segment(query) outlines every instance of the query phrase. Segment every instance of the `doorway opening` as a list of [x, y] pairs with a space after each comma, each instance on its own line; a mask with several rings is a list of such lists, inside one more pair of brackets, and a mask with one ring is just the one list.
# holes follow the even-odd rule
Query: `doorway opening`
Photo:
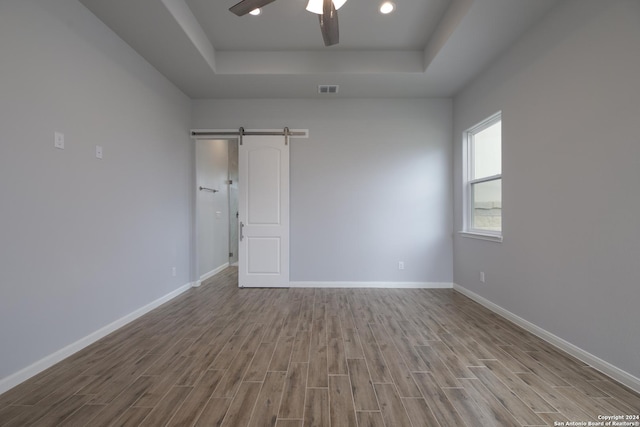
[[[196, 143], [196, 191], [195, 246], [194, 269], [199, 277], [198, 285], [208, 278], [230, 266], [237, 266], [239, 270], [239, 287], [289, 287], [289, 142], [291, 138], [308, 138], [308, 130], [291, 130], [286, 127], [282, 130], [205, 130], [192, 130], [191, 135]], [[210, 175], [221, 176], [220, 169], [224, 169], [223, 185], [203, 183], [203, 179]], [[214, 209], [206, 210], [210, 205], [202, 196], [202, 191], [209, 191], [218, 197]], [[224, 148], [222, 155], [207, 155], [206, 148], [211, 143]], [[217, 164], [215, 173], [209, 174], [206, 169], [209, 162]]]
[[239, 154], [238, 147], [239, 149], [238, 139], [227, 140], [228, 148], [228, 195], [229, 217], [229, 265], [238, 267], [239, 243], [238, 229], [239, 219], [238, 202]]
[[196, 247], [197, 259], [196, 269], [199, 282], [203, 282], [229, 266], [237, 265], [239, 257], [238, 242], [238, 187], [239, 181], [238, 162], [238, 139], [233, 137], [228, 139], [196, 139], [195, 159], [196, 169]]

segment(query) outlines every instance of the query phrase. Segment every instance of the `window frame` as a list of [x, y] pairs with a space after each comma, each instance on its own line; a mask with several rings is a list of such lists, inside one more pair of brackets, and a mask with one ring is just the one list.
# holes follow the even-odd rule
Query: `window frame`
[[[473, 228], [473, 186], [478, 184], [500, 180], [502, 186], [502, 163], [501, 166], [501, 173], [483, 178], [471, 179], [474, 174], [474, 136], [480, 132], [497, 123], [502, 121], [502, 111], [498, 111], [482, 121], [464, 131], [463, 136], [463, 229], [460, 233], [462, 236], [497, 242], [503, 242], [503, 230], [498, 231]], [[501, 151], [502, 149], [502, 138], [501, 140]], [[501, 198], [501, 207], [502, 205], [502, 196]]]

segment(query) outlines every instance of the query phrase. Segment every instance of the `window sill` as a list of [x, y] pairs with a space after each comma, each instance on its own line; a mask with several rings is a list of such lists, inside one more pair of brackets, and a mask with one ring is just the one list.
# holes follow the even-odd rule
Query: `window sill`
[[501, 243], [503, 242], [503, 238], [501, 235], [485, 234], [475, 232], [461, 231], [460, 230], [459, 235], [463, 237], [482, 240], [490, 241], [494, 242]]

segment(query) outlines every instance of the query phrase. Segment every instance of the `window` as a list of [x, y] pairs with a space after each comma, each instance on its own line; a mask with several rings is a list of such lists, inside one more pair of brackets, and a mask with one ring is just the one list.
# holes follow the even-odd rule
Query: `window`
[[501, 113], [499, 112], [465, 132], [466, 154], [465, 201], [464, 233], [472, 237], [479, 237], [498, 241], [502, 241], [502, 184]]

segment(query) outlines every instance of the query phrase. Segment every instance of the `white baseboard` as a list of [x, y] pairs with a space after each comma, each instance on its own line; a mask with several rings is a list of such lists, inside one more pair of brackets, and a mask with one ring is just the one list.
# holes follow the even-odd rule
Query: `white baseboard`
[[0, 380], [0, 394], [5, 392], [84, 348], [104, 337], [114, 331], [135, 320], [154, 309], [176, 297], [193, 287], [193, 283], [188, 283], [150, 303], [119, 319], [107, 325], [71, 344], [47, 356], [11, 375]]
[[218, 267], [200, 276], [200, 282], [202, 282], [212, 277], [222, 271], [228, 267], [229, 267], [229, 263], [227, 262]]
[[335, 281], [326, 281], [322, 282], [314, 281], [290, 281], [290, 287], [307, 288], [377, 288], [410, 289], [449, 289], [453, 287], [453, 283], [441, 282], [376, 282], [378, 281], [368, 282], [346, 281], [345, 282]]
[[617, 381], [640, 393], [640, 379], [627, 372], [559, 337], [532, 323], [516, 315], [483, 297], [461, 286], [454, 283], [453, 289], [463, 294], [497, 314], [516, 324], [521, 327], [558, 348], [590, 365], [592, 367]]

